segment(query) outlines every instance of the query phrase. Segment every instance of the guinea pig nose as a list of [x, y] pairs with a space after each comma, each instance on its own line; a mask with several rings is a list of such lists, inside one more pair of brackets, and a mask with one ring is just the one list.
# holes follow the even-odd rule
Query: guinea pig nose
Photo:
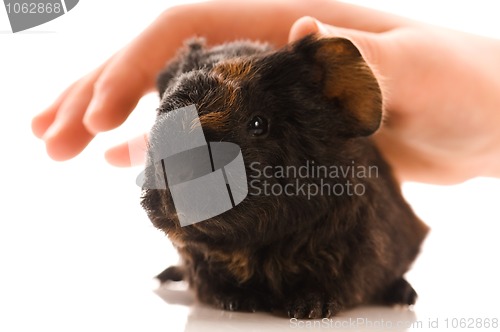
[[228, 142], [211, 142], [207, 144], [195, 105], [190, 105], [159, 116], [151, 131], [150, 138], [149, 159], [144, 172], [138, 178], [138, 184], [145, 189], [164, 189], [169, 188], [181, 226], [185, 226], [211, 218], [229, 210], [240, 203], [248, 195], [247, 178], [241, 151], [238, 145]]

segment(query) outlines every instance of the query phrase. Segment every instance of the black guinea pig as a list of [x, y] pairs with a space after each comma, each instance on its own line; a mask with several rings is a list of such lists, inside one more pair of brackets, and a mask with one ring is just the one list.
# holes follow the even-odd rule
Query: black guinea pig
[[[269, 45], [240, 41], [207, 48], [201, 39], [191, 40], [159, 76], [158, 84], [161, 100], [158, 115], [192, 104], [196, 105], [206, 141], [231, 141], [241, 148], [248, 180], [248, 195], [239, 205], [215, 217], [184, 227], [180, 226], [169, 189], [143, 189], [142, 204], [154, 225], [166, 233], [180, 254], [183, 265], [169, 267], [157, 277], [163, 282], [186, 280], [200, 301], [226, 310], [287, 312], [289, 317], [300, 318], [332, 317], [341, 310], [365, 303], [412, 305], [418, 295], [403, 277], [416, 257], [428, 230], [405, 201], [388, 165], [369, 137], [379, 128], [382, 120], [382, 97], [377, 81], [356, 47], [347, 39], [308, 36], [278, 50], [272, 50]], [[146, 168], [145, 178], [154, 176], [154, 170]]]

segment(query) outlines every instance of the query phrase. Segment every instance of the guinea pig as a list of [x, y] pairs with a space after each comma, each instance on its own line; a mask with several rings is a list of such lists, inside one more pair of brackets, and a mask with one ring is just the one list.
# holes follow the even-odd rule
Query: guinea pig
[[[182, 265], [170, 267], [157, 276], [161, 282], [186, 280], [200, 301], [224, 310], [286, 312], [290, 318], [317, 318], [332, 317], [340, 311], [362, 304], [413, 305], [418, 295], [404, 277], [418, 253], [428, 228], [414, 213], [402, 196], [398, 182], [370, 136], [378, 130], [382, 121], [382, 96], [378, 82], [356, 47], [345, 38], [321, 38], [311, 35], [275, 51], [270, 45], [246, 41], [228, 43], [209, 48], [199, 39], [190, 40], [159, 76], [157, 83], [161, 99], [158, 116], [189, 105], [196, 105], [201, 126], [208, 141], [223, 141], [235, 143], [241, 148], [248, 180], [248, 195], [240, 204], [221, 214], [204, 221], [181, 227], [169, 188], [161, 189], [143, 188], [141, 202], [153, 224], [166, 233], [180, 254]], [[154, 169], [146, 166], [145, 177], [154, 177]]]

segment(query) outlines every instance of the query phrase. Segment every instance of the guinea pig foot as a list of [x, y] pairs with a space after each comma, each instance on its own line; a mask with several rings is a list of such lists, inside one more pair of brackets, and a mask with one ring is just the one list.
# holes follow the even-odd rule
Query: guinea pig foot
[[231, 311], [257, 312], [257, 310], [268, 311], [271, 309], [270, 305], [266, 301], [255, 294], [242, 291], [243, 292], [233, 291], [235, 292], [223, 294], [219, 293], [214, 296], [213, 303], [216, 307], [224, 310]]
[[285, 302], [285, 309], [290, 318], [305, 319], [309, 319], [330, 318], [337, 314], [342, 308], [341, 304], [337, 300], [330, 296], [325, 294], [325, 292], [315, 291], [304, 292], [300, 295], [292, 296]]
[[417, 297], [417, 293], [409, 283], [405, 279], [401, 278], [397, 280], [392, 284], [388, 287], [384, 295], [384, 302], [390, 304], [394, 304], [411, 305], [415, 304]]
[[162, 272], [155, 277], [162, 283], [164, 283], [168, 281], [180, 281], [184, 280], [184, 274], [185, 276], [184, 268], [180, 266], [171, 266], [167, 268]]

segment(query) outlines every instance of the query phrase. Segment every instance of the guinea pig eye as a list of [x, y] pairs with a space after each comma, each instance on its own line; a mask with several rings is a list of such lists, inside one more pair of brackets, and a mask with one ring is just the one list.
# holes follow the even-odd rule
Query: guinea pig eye
[[248, 132], [253, 136], [260, 136], [265, 135], [268, 131], [268, 123], [267, 119], [261, 116], [254, 116], [250, 121], [248, 124]]

